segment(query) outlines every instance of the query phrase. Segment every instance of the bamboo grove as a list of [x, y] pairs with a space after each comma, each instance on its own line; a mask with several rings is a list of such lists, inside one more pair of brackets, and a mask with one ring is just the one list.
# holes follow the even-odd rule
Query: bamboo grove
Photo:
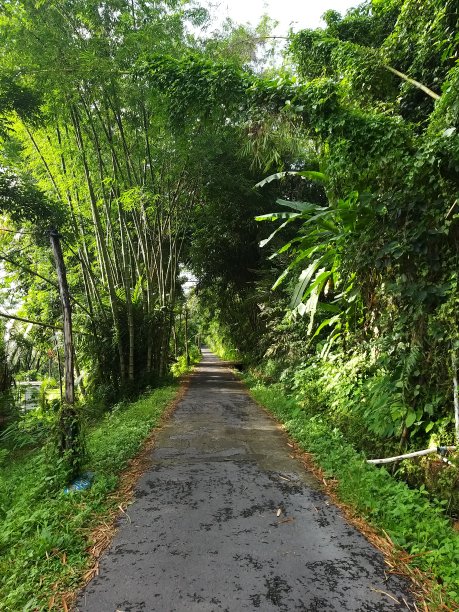
[[77, 338], [79, 343], [87, 343], [101, 376], [115, 385], [133, 384], [143, 377], [147, 380], [164, 374], [177, 296], [180, 253], [187, 228], [189, 213], [195, 203], [196, 185], [191, 176], [190, 155], [169, 138], [161, 113], [161, 102], [140, 78], [130, 74], [132, 59], [140, 48], [158, 48], [161, 44], [180, 45], [183, 37], [182, 24], [176, 14], [168, 15], [166, 9], [151, 9], [152, 14], [131, 6], [50, 5], [45, 10], [31, 3], [21, 7], [11, 4], [2, 18], [3, 58], [7, 75], [15, 75], [40, 97], [40, 119], [18, 113], [11, 126], [8, 156], [11, 167], [16, 168], [18, 148], [23, 162], [17, 173], [34, 175], [37, 185], [61, 213], [64, 222], [59, 229], [66, 249], [73, 292], [81, 300], [74, 305], [76, 323], [90, 334]]

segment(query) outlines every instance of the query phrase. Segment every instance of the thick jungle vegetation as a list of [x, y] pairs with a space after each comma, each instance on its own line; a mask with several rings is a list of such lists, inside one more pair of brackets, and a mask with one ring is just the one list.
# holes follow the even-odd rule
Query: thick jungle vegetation
[[[28, 591], [11, 587], [30, 559], [13, 544], [23, 538], [37, 560], [53, 550], [82, 551], [81, 536], [58, 535], [59, 523], [47, 505], [24, 527], [25, 508], [56, 493], [92, 462], [102, 473], [88, 507], [74, 515], [77, 531], [92, 510], [106, 508], [101, 496], [116, 487], [115, 473], [138, 448], [171, 391], [163, 391], [164, 379], [187, 368], [198, 356], [196, 345], [204, 338], [220, 354], [242, 362], [250, 384], [291, 402], [279, 415], [311, 420], [369, 458], [440, 446], [455, 446], [459, 437], [458, 361], [459, 167], [459, 11], [456, 0], [367, 0], [344, 15], [326, 11], [324, 28], [289, 35], [281, 61], [271, 64], [271, 20], [264, 18], [257, 30], [229, 23], [223, 32], [201, 38], [197, 33], [209, 23], [208, 11], [196, 5], [170, 0], [156, 3], [4, 0], [0, 15], [0, 277], [0, 457], [4, 471], [0, 495], [0, 514], [7, 525], [0, 548], [15, 551], [16, 566], [6, 588], [10, 609], [27, 604]], [[393, 463], [392, 475], [440, 504], [453, 521], [459, 514], [459, 472], [454, 454], [447, 463], [429, 458]], [[15, 397], [21, 380], [40, 380], [40, 407], [25, 412]], [[151, 409], [141, 402], [126, 410], [127, 401], [160, 386]], [[54, 582], [54, 569], [35, 571], [43, 593]], [[450, 566], [450, 596], [458, 598], [457, 566]], [[10, 500], [8, 479], [17, 479], [19, 494]], [[70, 504], [60, 498], [56, 505], [70, 517]], [[75, 579], [62, 568], [57, 553], [54, 559], [70, 585]], [[81, 552], [73, 552], [74, 565], [85, 565]], [[37, 488], [31, 487], [30, 470], [40, 475]], [[128, 450], [117, 457], [117, 439]], [[451, 559], [459, 545], [451, 539]], [[9, 571], [12, 556], [1, 567]]]
[[[339, 427], [349, 440], [373, 456], [436, 443], [453, 445], [457, 435], [456, 226], [458, 186], [457, 92], [458, 10], [453, 2], [366, 2], [343, 17], [332, 11], [325, 13], [326, 29], [302, 31], [290, 37], [287, 56], [295, 70], [284, 69], [262, 77], [242, 67], [194, 53], [180, 59], [156, 56], [146, 61], [144, 69], [165, 93], [174, 127], [183, 131], [184, 117], [215, 125], [225, 122], [240, 129], [252, 168], [260, 168], [268, 177], [257, 184], [256, 197], [277, 197], [277, 205], [264, 215], [258, 202], [257, 229], [253, 224], [251, 207], [244, 207], [245, 220], [240, 218], [237, 200], [224, 207], [213, 198], [197, 219], [190, 252], [190, 265], [198, 277], [202, 315], [215, 345], [233, 349], [268, 382], [280, 382], [286, 392], [295, 394], [303, 408]], [[457, 508], [457, 470], [439, 469], [430, 463], [398, 467], [398, 472], [414, 483], [424, 479], [440, 486], [450, 505]], [[265, 221], [277, 224], [265, 234]], [[242, 234], [246, 249], [239, 248]]]

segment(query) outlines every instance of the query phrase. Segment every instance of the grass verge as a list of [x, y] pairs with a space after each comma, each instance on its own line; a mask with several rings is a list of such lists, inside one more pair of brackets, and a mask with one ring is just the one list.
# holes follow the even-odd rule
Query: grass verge
[[[380, 533], [387, 534], [398, 550], [409, 552], [404, 561], [408, 574], [420, 584], [417, 592], [428, 606], [424, 609], [459, 610], [459, 533], [454, 531], [449, 520], [445, 516], [441, 505], [436, 506], [429, 501], [425, 490], [414, 490], [397, 481], [383, 468], [377, 468], [366, 463], [364, 456], [356, 452], [352, 446], [344, 440], [339, 431], [328, 426], [318, 417], [309, 417], [292, 398], [286, 397], [285, 392], [280, 385], [265, 386], [249, 375], [244, 377], [254, 399], [269, 410], [274, 416], [284, 424], [286, 430], [302, 450], [312, 454], [313, 460], [320, 468], [323, 476], [334, 480], [334, 488], [340, 500], [354, 509]], [[419, 570], [431, 577], [428, 588], [421, 581]]]
[[[126, 481], [135, 475], [136, 469], [128, 469], [123, 479], [123, 471], [142, 448], [153, 429], [158, 425], [177, 393], [178, 382], [157, 389], [133, 403], [121, 405], [108, 414], [86, 437], [90, 459], [87, 468], [95, 473], [93, 485], [87, 490], [65, 494], [57, 476], [58, 469], [53, 469], [44, 451], [30, 453], [8, 466], [0, 467], [0, 516], [3, 524], [0, 533], [0, 608], [5, 611], [30, 610], [67, 609], [67, 594], [79, 586], [92, 570], [88, 568], [103, 548], [97, 538], [97, 527], [110, 521], [121, 508], [120, 499], [128, 494], [133, 484]], [[117, 493], [121, 483], [123, 490], [121, 496]]]

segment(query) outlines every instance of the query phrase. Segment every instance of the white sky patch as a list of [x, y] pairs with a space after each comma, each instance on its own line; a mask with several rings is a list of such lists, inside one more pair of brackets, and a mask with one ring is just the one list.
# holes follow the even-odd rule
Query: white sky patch
[[273, 19], [280, 22], [274, 34], [280, 36], [286, 35], [291, 26], [295, 32], [307, 28], [315, 28], [324, 26], [321, 16], [328, 10], [332, 9], [344, 14], [347, 10], [360, 4], [360, 0], [225, 0], [221, 0], [217, 2], [209, 2], [211, 14], [218, 16], [216, 22], [219, 26], [228, 16], [235, 22], [243, 24], [249, 23], [253, 26], [257, 25], [262, 15], [266, 14]]

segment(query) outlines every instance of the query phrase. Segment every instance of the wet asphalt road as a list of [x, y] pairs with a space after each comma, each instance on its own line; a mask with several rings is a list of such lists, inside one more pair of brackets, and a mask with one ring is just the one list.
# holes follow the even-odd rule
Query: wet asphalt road
[[210, 351], [204, 351], [204, 357], [185, 397], [168, 423], [159, 434], [152, 456], [152, 466], [139, 481], [134, 502], [120, 520], [118, 532], [100, 562], [100, 572], [79, 596], [76, 609], [82, 612], [141, 612], [145, 611], [186, 612], [259, 610], [263, 612], [278, 611], [383, 611], [407, 610], [402, 600], [411, 601], [406, 584], [399, 578], [386, 575], [382, 556], [342, 516], [320, 491], [314, 478], [292, 457], [284, 435], [276, 424], [245, 393], [241, 384]]

